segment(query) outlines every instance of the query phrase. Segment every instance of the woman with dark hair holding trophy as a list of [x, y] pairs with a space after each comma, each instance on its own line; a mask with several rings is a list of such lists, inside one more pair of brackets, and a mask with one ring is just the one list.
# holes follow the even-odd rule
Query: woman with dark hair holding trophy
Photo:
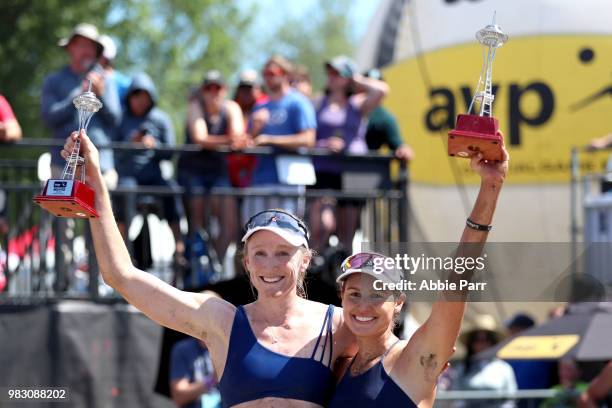
[[[434, 303], [429, 318], [408, 341], [398, 339], [393, 333], [395, 318], [399, 313], [407, 297], [399, 290], [375, 290], [375, 280], [390, 284], [402, 283], [401, 273], [397, 269], [384, 268], [381, 274], [373, 266], [385, 264], [385, 260], [394, 262], [393, 258], [374, 253], [359, 253], [349, 257], [343, 262], [338, 280], [341, 284], [342, 304], [345, 323], [356, 337], [359, 351], [344, 370], [344, 374], [331, 401], [330, 408], [353, 407], [430, 407], [434, 403], [437, 380], [451, 356], [459, 333], [465, 307], [465, 293], [461, 290], [440, 292], [438, 300]], [[480, 190], [472, 211], [466, 223], [457, 252], [476, 258], [480, 249], [486, 240], [500, 191], [508, 170], [508, 154], [503, 148], [503, 161], [485, 161], [480, 153], [471, 159], [471, 168], [481, 176]], [[469, 279], [470, 273], [465, 272], [462, 278]]]

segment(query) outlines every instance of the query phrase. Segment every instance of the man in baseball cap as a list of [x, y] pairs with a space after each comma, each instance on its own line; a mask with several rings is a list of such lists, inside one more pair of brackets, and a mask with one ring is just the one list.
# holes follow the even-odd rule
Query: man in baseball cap
[[325, 63], [325, 66], [334, 70], [341, 76], [345, 78], [352, 78], [356, 71], [356, 66], [353, 60], [346, 56], [341, 55], [333, 58]]

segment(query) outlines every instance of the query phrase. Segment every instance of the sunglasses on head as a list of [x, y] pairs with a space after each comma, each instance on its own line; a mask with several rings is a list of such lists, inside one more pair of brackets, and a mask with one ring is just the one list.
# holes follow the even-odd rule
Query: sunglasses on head
[[245, 232], [257, 227], [264, 227], [273, 224], [281, 228], [301, 233], [306, 239], [308, 241], [310, 237], [310, 233], [305, 223], [290, 213], [280, 210], [265, 210], [254, 215], [248, 220], [245, 226]]
[[387, 258], [381, 254], [362, 252], [350, 256], [342, 263], [341, 268], [342, 273], [344, 273], [351, 269], [374, 268], [374, 260], [380, 258]]

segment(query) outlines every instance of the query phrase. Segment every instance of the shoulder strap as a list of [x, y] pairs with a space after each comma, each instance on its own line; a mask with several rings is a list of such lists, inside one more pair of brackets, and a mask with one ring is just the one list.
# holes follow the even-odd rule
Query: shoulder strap
[[394, 347], [400, 340], [399, 337], [383, 354], [381, 358], [381, 364], [383, 363], [384, 359], [387, 355]]
[[333, 351], [333, 341], [332, 337], [333, 321], [333, 316], [334, 306], [330, 304], [327, 309], [323, 323], [312, 354], [310, 359], [314, 359], [320, 342], [323, 335], [325, 329], [325, 337], [322, 350], [321, 355], [318, 361], [322, 363], [325, 353], [328, 341], [330, 342], [330, 352], [328, 366], [331, 367], [331, 363]]
[[249, 334], [255, 339], [255, 335], [253, 332], [249, 322], [245, 311], [243, 306], [239, 305], [236, 309], [236, 312], [234, 320], [234, 325], [236, 330], [242, 335]]
[[328, 363], [328, 367], [331, 369], [332, 360], [333, 356], [333, 323], [334, 309], [334, 305], [330, 304], [328, 310], [329, 317], [327, 323], [327, 332], [326, 341], [329, 341], [330, 347]]

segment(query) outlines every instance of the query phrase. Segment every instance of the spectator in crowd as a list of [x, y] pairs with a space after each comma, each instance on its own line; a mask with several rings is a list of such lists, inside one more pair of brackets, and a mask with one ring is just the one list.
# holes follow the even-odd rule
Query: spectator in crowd
[[607, 406], [612, 407], [612, 361], [608, 361], [600, 373], [593, 379], [588, 387], [580, 396], [577, 402], [577, 406], [580, 408], [594, 408], [598, 406], [597, 404], [607, 399]]
[[[159, 161], [171, 159], [172, 153], [155, 151], [156, 146], [175, 146], [175, 137], [170, 118], [168, 114], [157, 107], [158, 95], [152, 79], [146, 73], [139, 73], [132, 78], [126, 97], [125, 103], [126, 107], [118, 133], [120, 141], [133, 143], [146, 148], [145, 150], [123, 151], [116, 152], [119, 185], [123, 187], [152, 186], [175, 187], [176, 183], [172, 180], [163, 179]], [[177, 196], [167, 195], [162, 198], [164, 214], [172, 230], [175, 241], [175, 259], [180, 263], [184, 263], [183, 255], [185, 250], [180, 229], [180, 219], [183, 212], [181, 203]], [[126, 227], [134, 216], [133, 212], [136, 207], [136, 194], [126, 194], [127, 204], [119, 200], [116, 212], [120, 229], [125, 239]], [[126, 214], [126, 207], [130, 213]]]
[[[57, 44], [65, 50], [68, 56], [68, 64], [45, 78], [41, 96], [41, 111], [44, 122], [52, 131], [54, 140], [64, 140], [67, 134], [78, 128], [78, 113], [73, 104], [73, 99], [88, 89], [91, 83], [91, 90], [102, 102], [102, 107], [92, 118], [88, 128], [88, 134], [97, 145], [108, 144], [116, 138], [117, 128], [121, 119], [121, 108], [116, 88], [106, 76], [102, 68], [97, 62], [103, 51], [103, 45], [100, 43], [98, 29], [91, 24], [83, 23], [77, 25], [69, 36], [60, 40]], [[68, 236], [68, 222], [64, 219], [54, 219], [57, 241], [55, 247], [55, 257], [56, 269], [62, 270], [70, 257], [66, 256]], [[112, 149], [100, 149], [100, 168], [108, 189], [116, 188], [118, 178], [114, 163], [113, 153]], [[51, 172], [52, 178], [60, 178], [66, 162], [60, 155], [61, 148], [52, 148]], [[67, 289], [69, 280], [59, 275], [55, 282], [55, 290], [62, 291]]]
[[[411, 147], [403, 142], [396, 117], [380, 104], [373, 109], [368, 118], [368, 124], [366, 132], [366, 142], [369, 150], [377, 150], [384, 146], [386, 146], [392, 150], [397, 158], [401, 160], [409, 161], [414, 158], [414, 153]], [[371, 69], [364, 76], [376, 79], [382, 81], [384, 80], [381, 73], [378, 69]]]
[[13, 142], [21, 139], [22, 135], [22, 131], [18, 121], [17, 120], [10, 105], [3, 95], [0, 94], [0, 143]]
[[[177, 406], [183, 408], [214, 408], [221, 407], [220, 395], [217, 387], [218, 383], [209, 352], [204, 342], [191, 336], [174, 344], [171, 351], [170, 362], [170, 391], [172, 399]], [[220, 298], [215, 292], [206, 291], [202, 293]]]
[[[263, 70], [263, 75], [269, 98], [267, 102], [256, 106], [251, 118], [250, 132], [253, 138], [252, 145], [257, 146], [270, 146], [283, 149], [296, 149], [302, 147], [313, 147], [315, 142], [316, 119], [314, 110], [309, 100], [290, 86], [289, 77], [293, 69], [292, 64], [282, 56], [273, 56], [266, 63]], [[253, 176], [252, 185], [264, 190], [269, 194], [281, 192], [288, 193], [298, 193], [298, 186], [286, 184], [288, 180], [280, 180], [277, 168], [276, 158], [272, 156], [260, 156]], [[293, 213], [297, 213], [297, 202], [296, 198], [251, 197], [243, 203], [243, 218], [267, 208], [283, 208]]]
[[234, 100], [240, 107], [242, 112], [245, 125], [245, 131], [250, 116], [255, 106], [267, 102], [268, 98], [261, 88], [257, 72], [253, 70], [243, 70], [239, 76], [239, 81], [234, 94]]
[[116, 86], [120, 102], [124, 103], [131, 81], [130, 77], [115, 69], [114, 64], [117, 53], [117, 47], [112, 38], [107, 35], [101, 35], [99, 39], [100, 43], [103, 45], [104, 49], [100, 58], [99, 62], [104, 70], [106, 77], [113, 81], [114, 85]]
[[217, 386], [217, 381], [208, 350], [205, 344], [200, 340], [191, 337], [180, 341], [174, 345], [171, 353], [170, 372], [170, 389], [172, 400], [179, 408], [214, 408], [221, 407], [221, 401]]
[[[0, 143], [10, 143], [22, 139], [22, 133], [20, 125], [16, 118], [10, 105], [3, 95], [0, 94]], [[6, 194], [4, 190], [0, 189], [0, 237], [3, 243], [5, 237], [8, 232], [8, 224], [5, 217], [7, 208], [6, 203]], [[2, 262], [0, 259], [0, 281], [2, 278]], [[2, 290], [0, 287], [0, 293]]]
[[[383, 82], [376, 79], [367, 78], [357, 73], [354, 62], [346, 56], [338, 56], [325, 63], [327, 75], [327, 84], [324, 96], [315, 100], [317, 123], [316, 146], [330, 149], [334, 153], [345, 153], [359, 154], [366, 153], [365, 133], [367, 118], [372, 110], [378, 106], [388, 91], [388, 86]], [[324, 248], [330, 235], [335, 231], [342, 246], [350, 251], [354, 234], [358, 226], [361, 201], [341, 199], [337, 201], [338, 213], [336, 217], [334, 200], [326, 198], [316, 202], [311, 208], [311, 222], [313, 230], [313, 244], [320, 249]], [[314, 161], [317, 177], [316, 189], [343, 190], [342, 174], [344, 169], [343, 162], [336, 158], [318, 158]]]
[[312, 86], [310, 76], [306, 67], [302, 65], [297, 65], [294, 69], [290, 76], [290, 85], [301, 93], [309, 99], [312, 99]]
[[[245, 126], [245, 135], [248, 131], [249, 119], [254, 107], [258, 104], [265, 103], [268, 99], [267, 95], [262, 91], [257, 72], [253, 70], [243, 70], [239, 76], [239, 81], [234, 94], [234, 101], [239, 105], [242, 112]], [[250, 186], [253, 172], [257, 163], [256, 157], [252, 155], [237, 153], [233, 153], [226, 156], [231, 184], [235, 187], [245, 187]]]
[[534, 326], [535, 322], [533, 318], [529, 315], [525, 313], [517, 313], [508, 321], [506, 325], [509, 337], [513, 337], [530, 328]]
[[[228, 246], [238, 229], [237, 207], [234, 198], [214, 196], [206, 199], [202, 192], [193, 192], [194, 188], [208, 190], [214, 187], [230, 187], [226, 158], [223, 154], [215, 152], [216, 148], [229, 146], [240, 147], [244, 145], [245, 126], [240, 108], [236, 102], [226, 99], [226, 83], [218, 70], [211, 70], [206, 73], [201, 87], [190, 95], [188, 103], [187, 131], [186, 142], [200, 146], [203, 150], [196, 152], [184, 152], [180, 155], [178, 163], [178, 182], [187, 189], [190, 224], [190, 237], [203, 228], [207, 229], [214, 242], [216, 253], [222, 260]], [[215, 221], [205, 222], [205, 214], [213, 214]]]
[[[91, 24], [83, 23], [76, 26], [70, 36], [59, 41], [59, 46], [65, 49], [69, 57], [69, 64], [46, 77], [43, 84], [41, 109], [43, 118], [48, 127], [53, 131], [53, 137], [59, 140], [64, 140], [66, 136], [77, 128], [78, 124], [77, 112], [73, 104], [73, 99], [83, 92], [88, 90], [90, 80], [93, 91], [102, 102], [103, 106], [93, 117], [89, 125], [88, 134], [97, 146], [109, 143], [114, 139], [117, 127], [121, 119], [121, 109], [118, 94], [116, 88], [106, 76], [102, 68], [97, 62], [103, 51], [103, 46], [100, 42], [97, 28]], [[116, 185], [117, 175], [114, 167], [113, 152], [109, 149], [102, 149], [100, 153], [101, 169], [108, 185], [111, 189]], [[59, 176], [66, 162], [59, 155], [61, 148], [56, 148], [52, 154], [52, 173], [54, 177]]]
[[[554, 371], [554, 362], [543, 360], [514, 359], [505, 361], [512, 367], [515, 374], [518, 389], [545, 389], [551, 387], [551, 375]], [[535, 325], [534, 319], [529, 315], [525, 313], [516, 313], [506, 324], [507, 332], [510, 337], [514, 337]], [[517, 403], [519, 407], [526, 407], [530, 406], [531, 401], [527, 400], [521, 400]]]
[[[506, 392], [515, 392], [517, 388], [515, 376], [511, 366], [504, 361], [497, 358], [479, 358], [477, 354], [495, 345], [501, 340], [502, 334], [498, 328], [493, 317], [489, 315], [478, 315], [472, 328], [463, 333], [460, 337], [466, 348], [466, 355], [462, 363], [458, 364], [451, 372], [452, 383], [451, 390], [484, 390]], [[456, 406], [473, 408], [492, 407], [514, 407], [515, 403], [511, 400], [475, 400], [458, 402]]]
[[576, 407], [576, 401], [582, 393], [586, 391], [588, 387], [588, 383], [580, 381], [581, 371], [576, 362], [572, 359], [567, 358], [559, 361], [558, 364], [558, 370], [559, 384], [552, 387], [552, 390], [557, 391], [557, 394], [553, 397], [544, 401], [539, 407], [548, 408]]

